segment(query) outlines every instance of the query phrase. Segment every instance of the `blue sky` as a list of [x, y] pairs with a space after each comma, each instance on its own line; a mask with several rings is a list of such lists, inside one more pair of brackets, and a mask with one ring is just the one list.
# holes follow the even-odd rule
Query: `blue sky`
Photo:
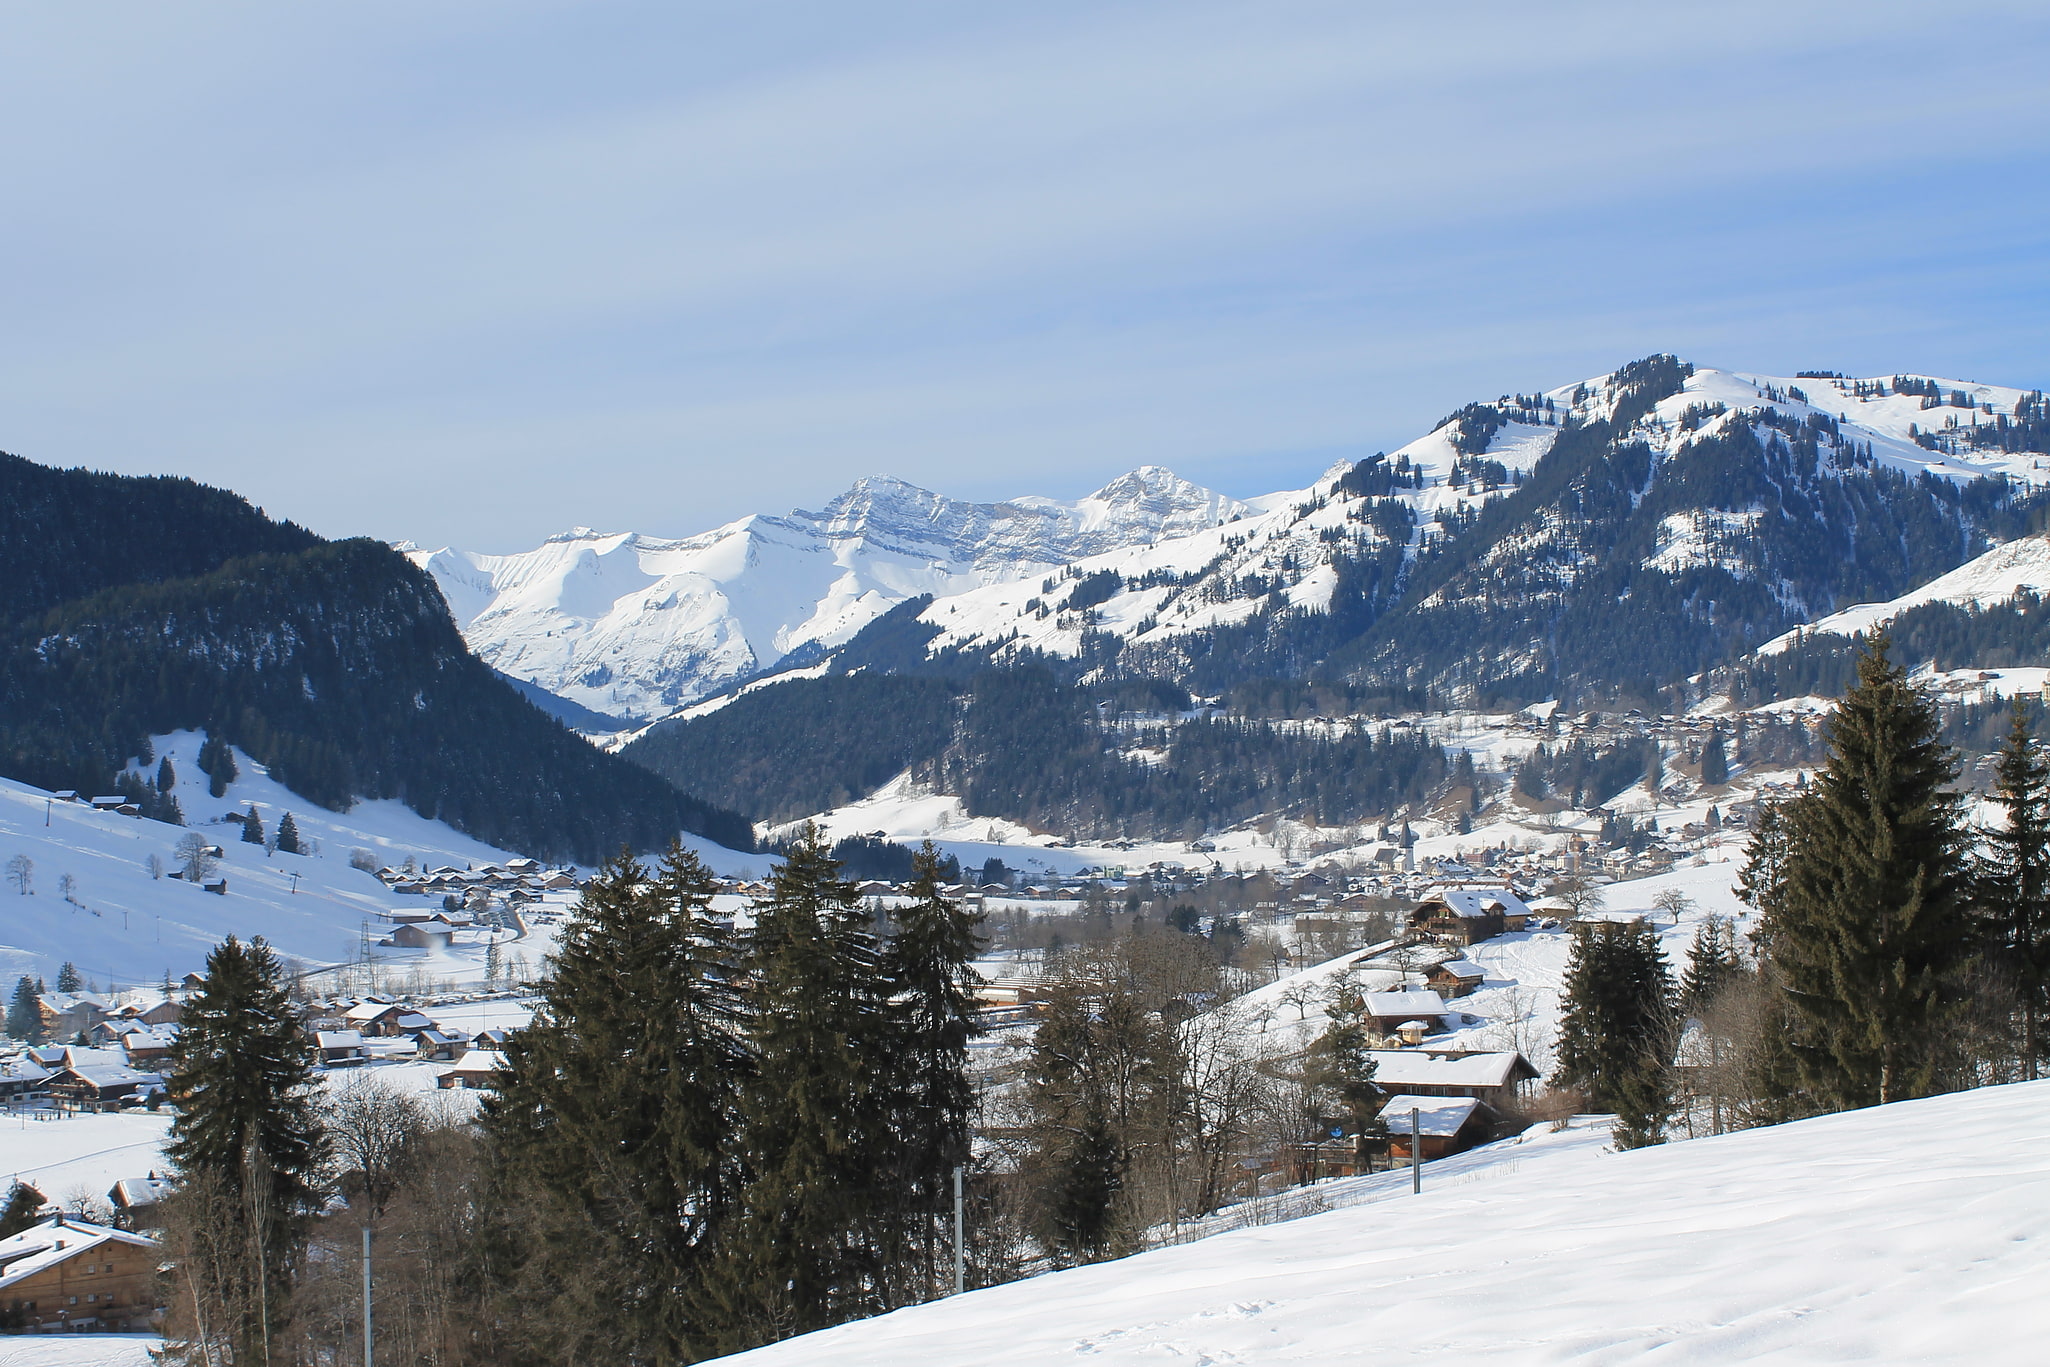
[[1622, 4], [1136, 3], [542, 3], [183, 4], [7, 5], [0, 53], [1, 447], [48, 463], [195, 475], [321, 530], [511, 551], [574, 524], [682, 535], [751, 511], [817, 506], [860, 474], [891, 473], [958, 496], [1078, 495], [1143, 462], [1243, 495], [1302, 484], [1335, 459], [1400, 444], [1469, 399], [1566, 383], [1656, 350], [1743, 369], [1924, 372], [2012, 384], [2050, 384], [2050, 6], [2035, 4]]

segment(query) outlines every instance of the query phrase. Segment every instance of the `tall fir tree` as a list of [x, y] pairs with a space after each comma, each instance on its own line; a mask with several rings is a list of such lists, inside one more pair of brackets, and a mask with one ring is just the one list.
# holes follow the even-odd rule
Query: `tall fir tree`
[[1670, 971], [1654, 931], [1643, 922], [1578, 922], [1565, 976], [1555, 1084], [1583, 1088], [1592, 1107], [1618, 1113], [1617, 1141], [1626, 1148], [1660, 1142], [1671, 1111], [1671, 1066], [1675, 1041], [1674, 994]]
[[56, 981], [56, 991], [60, 993], [74, 994], [84, 990], [84, 978], [73, 962], [67, 961], [60, 965]]
[[1682, 978], [1680, 1005], [1685, 1012], [1698, 1015], [1713, 1006], [1726, 987], [1743, 972], [1743, 964], [1737, 950], [1733, 924], [1722, 916], [1709, 916], [1700, 924], [1690, 945], [1687, 965]]
[[190, 1283], [191, 1302], [219, 1307], [214, 1323], [197, 1325], [202, 1338], [172, 1345], [184, 1362], [220, 1361], [225, 1351], [234, 1363], [267, 1363], [284, 1350], [292, 1290], [303, 1258], [306, 1226], [321, 1207], [327, 1146], [314, 1106], [313, 1045], [290, 1001], [284, 967], [261, 936], [244, 944], [232, 936], [209, 953], [203, 983], [185, 1003], [167, 1082], [180, 1103], [164, 1150], [180, 1179], [181, 1200], [204, 1204], [187, 1217], [208, 1231], [207, 1254], [182, 1260], [178, 1274]]
[[885, 1303], [891, 1184], [881, 1158], [895, 1141], [886, 1051], [897, 1040], [881, 948], [855, 885], [843, 879], [821, 832], [807, 827], [774, 870], [768, 895], [756, 904], [744, 960], [749, 987], [745, 1025], [755, 1068], [744, 1094], [741, 1147], [751, 1162], [727, 1294], [736, 1347], [806, 1332], [872, 1312]]
[[942, 1292], [941, 1225], [951, 1208], [952, 1171], [969, 1164], [976, 1096], [966, 1071], [969, 1043], [979, 1032], [975, 992], [983, 980], [972, 964], [980, 948], [980, 916], [942, 893], [942, 868], [937, 849], [928, 841], [915, 857], [910, 906], [898, 909], [885, 963], [896, 1011], [895, 1042], [884, 1058], [891, 1068], [897, 1138], [890, 1159], [899, 1189], [894, 1202], [904, 1228], [903, 1249], [889, 1260], [901, 1271], [892, 1280], [890, 1300], [922, 1299]]
[[1738, 897], [1762, 915], [1761, 930], [1772, 925], [1784, 891], [1786, 866], [1790, 849], [1789, 828], [1781, 802], [1761, 802], [1758, 807], [1751, 837], [1747, 845], [1746, 861], [1739, 874], [1737, 888]]
[[497, 1259], [508, 1289], [507, 1316], [521, 1331], [503, 1360], [542, 1363], [599, 1359], [656, 1367], [695, 1361], [730, 1343], [713, 1285], [740, 1183], [744, 1151], [736, 1142], [739, 1085], [745, 1074], [727, 932], [709, 911], [716, 882], [695, 855], [674, 844], [655, 873], [624, 853], [605, 864], [585, 887], [531, 1025], [508, 1042], [503, 1078], [483, 1109], [484, 1129], [503, 1165], [494, 1182], [505, 1245]]
[[41, 1045], [48, 1039], [40, 1010], [36, 980], [24, 975], [17, 982], [10, 997], [6, 1019], [7, 1035], [31, 1045]]
[[2038, 1079], [2046, 1050], [2045, 1026], [2050, 1020], [2050, 769], [2030, 730], [2026, 705], [2017, 698], [2013, 704], [2010, 730], [1998, 758], [1993, 800], [2004, 812], [2005, 822], [1980, 833], [1986, 853], [1975, 875], [1978, 904], [1987, 921], [1995, 955], [2013, 986], [2017, 1047], [2023, 1078]]
[[243, 830], [242, 841], [261, 845], [265, 843], [265, 832], [262, 820], [256, 808], [253, 804], [242, 819]]
[[281, 816], [276, 832], [276, 847], [278, 851], [297, 855], [302, 853], [301, 839], [296, 821], [292, 813], [288, 811]]
[[159, 762], [155, 785], [159, 794], [169, 794], [176, 785], [176, 774], [170, 758], [167, 754]]
[[1840, 700], [1828, 723], [1828, 758], [1808, 790], [1787, 807], [1788, 847], [1778, 905], [1770, 914], [1764, 934], [1795, 1019], [1791, 1045], [1805, 1089], [1825, 1108], [1848, 1109], [1929, 1094], [1938, 1089], [1951, 1027], [1963, 996], [1960, 978], [1975, 946], [1969, 909], [1959, 799], [1948, 790], [1957, 775], [1933, 704], [1888, 657], [1889, 641], [1876, 635], [1858, 661], [1858, 683]]
[[1701, 761], [1700, 781], [1703, 785], [1712, 786], [1728, 783], [1729, 773], [1725, 744], [1720, 730], [1714, 730], [1704, 746]]
[[1311, 1049], [1310, 1081], [1331, 1093], [1345, 1113], [1353, 1135], [1355, 1164], [1359, 1171], [1369, 1171], [1376, 1142], [1387, 1137], [1387, 1127], [1381, 1115], [1386, 1092], [1374, 1080], [1377, 1064], [1373, 1054], [1376, 1038], [1364, 994], [1348, 981], [1328, 1010], [1330, 1023]]

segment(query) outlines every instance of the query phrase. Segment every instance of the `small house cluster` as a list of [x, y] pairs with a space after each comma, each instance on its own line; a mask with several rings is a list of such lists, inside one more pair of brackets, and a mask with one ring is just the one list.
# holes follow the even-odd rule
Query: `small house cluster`
[[502, 1029], [485, 1029], [472, 1034], [457, 1027], [442, 1024], [417, 1007], [376, 993], [359, 998], [339, 998], [317, 1003], [310, 1010], [306, 1025], [313, 1034], [317, 1063], [329, 1069], [361, 1066], [374, 1060], [439, 1062], [453, 1065], [436, 1076], [441, 1088], [474, 1088], [486, 1086], [503, 1063], [502, 1051], [512, 1032]]

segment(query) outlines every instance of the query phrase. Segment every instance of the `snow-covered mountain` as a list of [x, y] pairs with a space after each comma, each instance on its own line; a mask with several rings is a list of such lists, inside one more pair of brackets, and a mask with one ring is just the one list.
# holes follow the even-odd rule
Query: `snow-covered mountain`
[[[1824, 499], [1793, 508], [1756, 480], [1709, 488], [1737, 462], [1730, 439], [1785, 451], [1800, 478], [1813, 487], [1880, 470], [1962, 486], [2000, 475], [2022, 487], [2050, 484], [2050, 458], [1991, 439], [2021, 412], [2041, 416], [2041, 396], [2028, 391], [1920, 376], [1853, 378], [1782, 377], [1674, 365], [1670, 384], [1623, 370], [1572, 385], [1470, 406], [1375, 466], [1340, 463], [1309, 488], [1256, 500], [1260, 512], [1232, 524], [1097, 555], [1071, 566], [1064, 578], [1092, 582], [1083, 607], [1068, 607], [1068, 589], [1015, 578], [937, 598], [921, 617], [936, 633], [929, 646], [1078, 656], [1091, 638], [1117, 637], [1127, 660], [1150, 656], [1173, 662], [1176, 640], [1280, 610], [1327, 614], [1347, 591], [1364, 597], [1367, 611], [1395, 601], [1420, 562], [1476, 527], [1481, 509], [1518, 493], [1538, 504], [1530, 478], [1566, 432], [1609, 426], [1596, 460], [1641, 445], [1649, 460], [1614, 520], [1586, 516], [1586, 500], [1562, 478], [1568, 497], [1503, 526], [1440, 583], [1407, 605], [1413, 614], [1453, 616], [1562, 601], [1590, 576], [1610, 569], [1627, 516], [1645, 506], [1663, 475], [1685, 480], [1670, 512], [1647, 524], [1631, 570], [1675, 580], [1709, 570], [1765, 588], [1796, 621], [1835, 610], [1835, 601], [1808, 601], [1816, 587], [1773, 556], [1763, 524], [1793, 512], [1842, 536]], [[1535, 642], [1518, 642], [1533, 669], [1548, 666]], [[1697, 452], [1705, 472], [1679, 463]]]
[[957, 501], [891, 478], [864, 478], [820, 511], [750, 516], [703, 534], [677, 540], [577, 529], [510, 556], [400, 546], [438, 581], [472, 649], [499, 670], [602, 713], [633, 721], [658, 716], [808, 648], [838, 646], [887, 610], [909, 598], [1037, 577], [1089, 557], [1178, 539], [1243, 518], [1254, 509], [1151, 466], [1130, 472], [1073, 504], [1029, 496], [991, 505]]
[[1818, 635], [1855, 636], [1885, 624], [1914, 608], [1939, 602], [1972, 611], [2003, 603], [2022, 592], [2041, 596], [2050, 592], [2050, 536], [2030, 535], [1996, 546], [1960, 567], [1887, 602], [1860, 604], [1835, 612], [1764, 644], [1757, 653], [1762, 656], [1780, 654], [1805, 638]]

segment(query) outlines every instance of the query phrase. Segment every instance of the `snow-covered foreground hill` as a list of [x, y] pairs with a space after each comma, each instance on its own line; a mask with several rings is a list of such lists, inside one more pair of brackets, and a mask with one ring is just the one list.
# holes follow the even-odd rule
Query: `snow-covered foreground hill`
[[[0, 981], [9, 987], [24, 972], [54, 979], [57, 965], [68, 960], [101, 986], [146, 984], [202, 968], [206, 952], [228, 934], [267, 936], [282, 953], [317, 965], [360, 958], [365, 919], [399, 903], [374, 876], [350, 866], [353, 853], [366, 850], [376, 864], [398, 865], [410, 856], [424, 866], [499, 862], [516, 855], [484, 844], [391, 800], [360, 802], [347, 813], [325, 812], [271, 780], [263, 767], [237, 752], [239, 775], [223, 798], [212, 798], [196, 759], [203, 734], [187, 732], [155, 738], [156, 754], [170, 759], [177, 778], [175, 791], [187, 823], [184, 828], [51, 801], [48, 793], [10, 780], [0, 780], [0, 866], [22, 854], [32, 865], [29, 894], [0, 882]], [[179, 867], [175, 847], [188, 832], [199, 833], [223, 850], [216, 873], [227, 881], [224, 896], [169, 877], [153, 877], [146, 864], [154, 855], [167, 871]], [[289, 810], [312, 853], [293, 857], [241, 841], [242, 827], [221, 820], [228, 812], [246, 812], [253, 803], [269, 832]], [[769, 861], [692, 840], [719, 872], [750, 873], [765, 869]], [[69, 899], [61, 884], [67, 875], [73, 880]]]
[[678, 541], [577, 529], [520, 554], [498, 555], [400, 546], [435, 576], [472, 650], [496, 668], [599, 712], [638, 722], [660, 716], [810, 645], [836, 646], [907, 598], [1044, 574], [1077, 559], [1221, 525], [1251, 509], [1156, 467], [1144, 467], [1071, 504], [1029, 497], [998, 504], [962, 503], [887, 477], [863, 479], [821, 511], [751, 517]]
[[1387, 1200], [978, 1292], [800, 1338], [730, 1359], [738, 1367], [901, 1367], [905, 1364], [1280, 1364], [1537, 1362], [1808, 1363], [2040, 1363], [2050, 1322], [2050, 1166], [2050, 1081], [1990, 1089], [1628, 1153], [1534, 1141], [1520, 1160], [1467, 1184], [1427, 1185], [1422, 1196]]

